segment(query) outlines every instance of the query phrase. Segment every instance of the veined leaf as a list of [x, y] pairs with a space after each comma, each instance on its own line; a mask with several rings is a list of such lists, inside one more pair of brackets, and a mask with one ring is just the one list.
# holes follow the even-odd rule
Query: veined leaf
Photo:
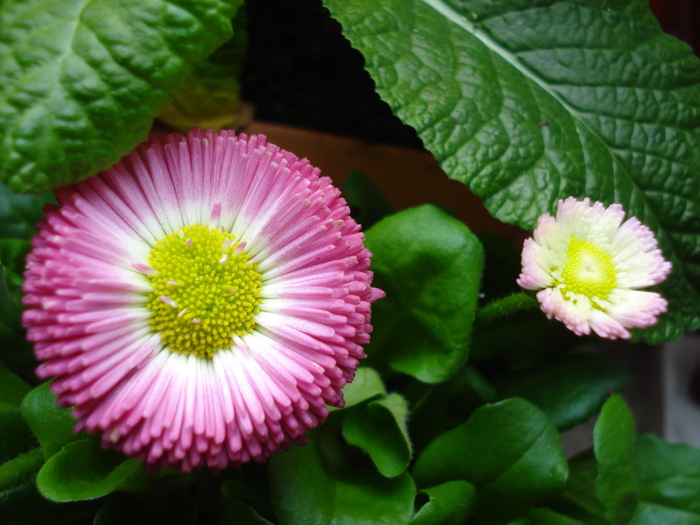
[[365, 55], [367, 69], [376, 83], [378, 93], [404, 122], [412, 126], [449, 176], [470, 186], [497, 219], [531, 229], [539, 215], [553, 211], [557, 200], [568, 196], [587, 197], [607, 203], [618, 202], [657, 233], [663, 253], [675, 264], [671, 277], [658, 288], [670, 301], [669, 313], [643, 335], [651, 343], [673, 338], [700, 326], [700, 115], [700, 63], [687, 46], [662, 33], [645, 0], [367, 0], [360, 2], [323, 0], [353, 45]]
[[0, 178], [15, 192], [39, 192], [81, 180], [112, 165], [146, 137], [154, 118], [184, 81], [187, 73], [232, 36], [231, 20], [242, 0], [48, 0], [6, 0], [0, 7]]

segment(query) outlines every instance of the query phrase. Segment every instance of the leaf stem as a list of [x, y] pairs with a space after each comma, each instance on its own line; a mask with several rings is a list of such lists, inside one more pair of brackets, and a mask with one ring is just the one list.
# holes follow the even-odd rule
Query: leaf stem
[[519, 311], [537, 307], [539, 304], [537, 300], [523, 292], [519, 292], [493, 301], [477, 310], [475, 320], [475, 324], [482, 325], [493, 321]]
[[44, 457], [41, 449], [38, 448], [25, 453], [1, 465], [0, 466], [0, 491], [18, 483], [26, 477], [31, 474], [38, 471], [44, 463]]

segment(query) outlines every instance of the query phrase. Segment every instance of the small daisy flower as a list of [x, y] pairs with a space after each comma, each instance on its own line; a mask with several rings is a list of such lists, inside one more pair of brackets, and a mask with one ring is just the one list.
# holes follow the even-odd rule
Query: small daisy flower
[[49, 206], [27, 260], [23, 322], [39, 360], [38, 377], [49, 378], [60, 405], [75, 407], [76, 431], [102, 432], [102, 444], [141, 460], [151, 467], [174, 467], [186, 471], [207, 466], [215, 471], [252, 460], [262, 461], [278, 449], [305, 442], [305, 432], [327, 419], [327, 406], [343, 406], [342, 387], [353, 378], [371, 329], [369, 305], [384, 294], [371, 286], [370, 257], [363, 236], [336, 188], [306, 161], [267, 143], [264, 137], [193, 131], [186, 137], [177, 134], [150, 139], [108, 171], [57, 192], [58, 206]]
[[591, 205], [589, 198], [579, 201], [570, 197], [558, 203], [556, 218], [546, 214], [540, 217], [532, 238], [525, 240], [522, 256], [522, 272], [517, 281], [518, 285], [527, 290], [538, 290], [537, 298], [546, 317], [557, 319], [578, 335], [588, 335], [591, 329], [601, 337], [613, 339], [631, 337], [628, 328], [646, 328], [656, 323], [657, 316], [666, 311], [668, 302], [657, 293], [637, 290], [657, 284], [664, 280], [671, 270], [671, 264], [664, 259], [653, 232], [634, 217], [624, 222], [625, 212], [620, 204], [613, 204], [606, 209], [600, 201]]

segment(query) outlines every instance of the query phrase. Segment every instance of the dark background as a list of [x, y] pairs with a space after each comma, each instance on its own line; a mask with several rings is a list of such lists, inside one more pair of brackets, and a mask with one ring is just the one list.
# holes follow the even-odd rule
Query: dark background
[[[373, 82], [364, 68], [364, 59], [342, 35], [339, 23], [332, 19], [320, 0], [247, 0], [249, 51], [242, 79], [244, 100], [254, 104], [256, 120], [289, 125], [356, 138], [374, 143], [390, 144], [421, 149], [422, 143], [411, 128], [402, 124], [375, 92]], [[690, 43], [697, 53], [700, 49], [698, 25], [700, 21], [700, 0], [651, 0], [651, 7], [665, 31]]]

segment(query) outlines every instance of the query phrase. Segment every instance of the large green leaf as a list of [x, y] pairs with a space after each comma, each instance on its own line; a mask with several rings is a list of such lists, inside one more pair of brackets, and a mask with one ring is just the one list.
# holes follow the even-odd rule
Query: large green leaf
[[633, 417], [623, 398], [615, 393], [606, 401], [594, 428], [593, 441], [595, 457], [598, 464], [598, 471], [596, 479], [596, 493], [605, 510], [605, 515], [612, 525], [627, 524], [637, 508], [639, 500], [639, 493], [632, 466], [635, 437], [635, 425]]
[[560, 440], [555, 428], [545, 415], [529, 402], [519, 398], [513, 398], [493, 404], [485, 405], [475, 411], [465, 423], [440, 435], [427, 446], [416, 462], [413, 472], [418, 486], [431, 486], [457, 479], [465, 480], [475, 485], [479, 502], [478, 513], [482, 521], [498, 522], [521, 515], [534, 503], [544, 497], [556, 494], [564, 489], [568, 472], [568, 468]]
[[599, 410], [611, 392], [624, 390], [630, 382], [629, 372], [621, 365], [593, 355], [573, 355], [531, 371], [508, 374], [497, 383], [499, 398], [519, 396], [529, 400], [548, 415], [559, 431], [567, 430], [586, 420]]
[[[633, 465], [641, 497], [648, 505], [638, 511], [638, 514], [648, 514], [685, 516], [688, 523], [700, 523], [700, 450], [684, 445], [670, 444], [655, 436], [648, 434], [639, 437], [636, 444]], [[666, 523], [671, 523], [669, 516]]]
[[37, 0], [7, 0], [0, 5], [0, 177], [14, 191], [38, 192], [81, 180], [112, 165], [146, 137], [153, 120], [184, 80], [188, 72], [232, 36], [231, 20], [242, 0]]
[[670, 313], [644, 335], [650, 342], [677, 337], [684, 331], [700, 327], [700, 134], [697, 129], [700, 122], [700, 64], [688, 46], [662, 33], [645, 0], [370, 0], [361, 1], [323, 0], [353, 45], [365, 55], [367, 69], [376, 83], [378, 93], [404, 122], [412, 126], [449, 176], [465, 183], [482, 199], [491, 213], [501, 220], [531, 229], [539, 215], [552, 211], [557, 200], [572, 195], [619, 203], [658, 233], [661, 248], [674, 265], [672, 276], [659, 288], [670, 301]]
[[374, 331], [367, 352], [370, 360], [385, 360], [393, 370], [409, 374], [426, 383], [436, 383], [450, 379], [466, 361], [471, 328], [476, 308], [478, 290], [483, 262], [483, 251], [478, 240], [465, 225], [433, 206], [426, 205], [403, 211], [382, 219], [367, 232], [367, 246], [373, 254], [372, 264], [376, 286], [384, 290], [387, 296], [373, 306], [373, 319]]
[[305, 447], [293, 447], [291, 451], [275, 454], [269, 462], [268, 475], [273, 502], [279, 525], [338, 525], [342, 524], [369, 525], [380, 523], [387, 525], [405, 525], [409, 523], [413, 513], [413, 503], [416, 490], [410, 476], [406, 473], [394, 478], [386, 478], [368, 469], [363, 470], [355, 469], [347, 465], [338, 472], [332, 472], [324, 466], [315, 432], [309, 435], [309, 444]]

